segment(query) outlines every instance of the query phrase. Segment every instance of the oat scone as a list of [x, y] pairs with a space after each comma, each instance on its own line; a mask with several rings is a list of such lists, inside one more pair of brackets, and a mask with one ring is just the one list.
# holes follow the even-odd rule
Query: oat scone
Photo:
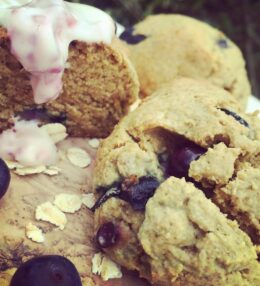
[[[115, 36], [115, 24], [109, 20], [109, 16], [102, 12], [96, 12], [95, 8], [78, 4], [67, 3], [61, 0], [49, 1], [38, 1], [27, 4], [24, 9], [30, 8], [32, 12], [25, 17], [22, 13], [25, 10], [17, 8], [13, 10], [17, 15], [14, 23], [11, 27], [11, 16], [6, 20], [7, 10], [0, 13], [0, 24], [5, 23], [0, 28], [0, 132], [8, 126], [8, 120], [13, 116], [18, 116], [25, 111], [38, 108], [50, 121], [63, 122], [67, 126], [70, 134], [74, 136], [103, 137], [107, 136], [121, 117], [126, 114], [130, 105], [138, 98], [139, 84], [135, 70], [120, 46], [119, 40]], [[54, 23], [52, 27], [46, 26], [54, 20], [48, 18], [56, 4], [65, 9], [65, 16], [57, 14], [58, 21], [68, 15], [66, 8], [72, 13], [68, 17], [68, 27], [61, 27], [64, 23]], [[19, 42], [24, 42], [24, 48], [19, 55], [14, 48], [15, 42], [20, 50]], [[37, 9], [33, 10], [38, 5], [44, 6], [42, 14]], [[68, 35], [74, 40], [70, 44], [66, 42]], [[91, 42], [76, 39], [90, 37]], [[109, 32], [114, 34], [112, 44], [110, 38]], [[26, 62], [27, 66], [21, 65], [22, 59]], [[68, 52], [68, 58], [64, 65], [64, 59]], [[66, 44], [69, 45], [69, 51], [65, 48]], [[71, 33], [75, 34], [75, 41], [72, 37]], [[62, 57], [56, 63], [56, 57]], [[35, 90], [38, 91], [38, 97], [35, 96]], [[107, 28], [108, 34], [103, 35]], [[74, 30], [73, 25], [79, 25]], [[84, 29], [84, 24], [89, 25]], [[53, 48], [58, 42], [58, 47]], [[39, 78], [45, 73], [44, 78]], [[62, 86], [59, 81], [61, 76]], [[92, 29], [98, 29], [92, 33]], [[68, 30], [72, 26], [72, 31]], [[44, 48], [47, 52], [43, 53]], [[53, 77], [57, 75], [58, 79]]]
[[159, 87], [163, 84], [171, 81], [175, 78], [181, 76], [207, 79], [212, 83], [229, 91], [245, 107], [247, 99], [250, 94], [250, 86], [245, 68], [245, 62], [239, 48], [223, 33], [207, 24], [187, 16], [174, 14], [172, 15], [156, 15], [148, 17], [121, 35], [122, 39], [128, 42], [128, 47], [130, 51], [130, 57], [136, 68], [141, 84], [141, 92], [143, 96], [148, 96]]
[[[260, 282], [260, 271], [255, 246], [259, 245], [259, 231], [258, 200], [260, 190], [258, 177], [259, 161], [255, 160], [260, 154], [260, 143], [258, 135], [259, 120], [253, 115], [246, 115], [229, 93], [206, 82], [182, 78], [159, 90], [146, 100], [133, 112], [129, 114], [118, 124], [110, 136], [102, 142], [96, 160], [94, 180], [94, 187], [98, 198], [95, 207], [95, 226], [97, 243], [113, 260], [130, 269], [137, 270], [150, 281], [163, 285], [205, 285], [209, 286], [222, 285], [246, 285], [257, 286]], [[253, 182], [251, 176], [243, 174], [255, 174]]]

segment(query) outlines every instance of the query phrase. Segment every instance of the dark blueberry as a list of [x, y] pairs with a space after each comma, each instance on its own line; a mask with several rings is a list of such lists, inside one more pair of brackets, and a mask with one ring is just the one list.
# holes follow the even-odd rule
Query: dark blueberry
[[11, 281], [10, 286], [82, 286], [81, 280], [78, 272], [74, 265], [66, 258], [61, 256], [53, 255], [49, 255], [45, 256], [42, 256], [31, 259], [21, 265], [15, 273]]
[[220, 108], [220, 110], [224, 112], [226, 114], [231, 116], [237, 121], [244, 126], [248, 128], [250, 127], [247, 121], [244, 120], [244, 119], [234, 112], [224, 108]]
[[10, 172], [5, 162], [1, 159], [0, 160], [0, 199], [4, 196], [9, 186], [10, 182]]
[[54, 115], [49, 114], [47, 110], [44, 108], [36, 108], [32, 109], [28, 109], [21, 112], [16, 115], [21, 118], [23, 120], [29, 121], [32, 120], [38, 120], [42, 122], [50, 122], [61, 123], [65, 122], [66, 118], [66, 114], [64, 113], [62, 113], [56, 116]]
[[203, 155], [206, 151], [205, 149], [193, 143], [186, 143], [186, 144], [177, 148], [176, 148], [171, 152], [169, 161], [169, 169], [168, 171], [170, 175], [180, 178], [184, 177], [187, 178], [190, 165], [191, 162], [198, 159], [201, 155]]
[[114, 246], [117, 242], [119, 237], [119, 233], [117, 228], [112, 222], [108, 222], [104, 224], [98, 229], [96, 236], [96, 240], [97, 244], [100, 248], [106, 248]]
[[226, 39], [220, 39], [217, 41], [217, 45], [218, 43], [219, 47], [224, 48], [228, 48], [228, 46], [229, 48], [228, 43]]
[[106, 188], [106, 192], [104, 188], [98, 190], [96, 191], [101, 192], [104, 194], [100, 196], [100, 198], [96, 201], [95, 205], [90, 209], [93, 211], [94, 211], [98, 208], [110, 198], [113, 197], [118, 197], [121, 191], [121, 190], [118, 185], [115, 185], [111, 187], [107, 190]]
[[139, 182], [133, 185], [128, 187], [127, 190], [121, 192], [119, 196], [122, 199], [128, 202], [132, 206], [134, 210], [140, 211], [144, 210], [147, 202], [154, 194], [155, 190], [158, 188], [159, 184], [160, 184], [156, 178], [150, 177], [143, 177], [139, 179]]
[[124, 32], [120, 35], [120, 39], [128, 43], [129, 44], [134, 45], [139, 43], [143, 41], [148, 37], [146, 36], [141, 34], [137, 34], [133, 35], [134, 29], [133, 27], [128, 27], [130, 28], [126, 28]]
[[49, 119], [49, 115], [48, 117], [47, 110], [45, 109], [38, 109], [34, 108], [36, 109], [28, 109], [21, 112], [17, 114], [20, 118], [27, 121], [33, 120], [48, 121]]

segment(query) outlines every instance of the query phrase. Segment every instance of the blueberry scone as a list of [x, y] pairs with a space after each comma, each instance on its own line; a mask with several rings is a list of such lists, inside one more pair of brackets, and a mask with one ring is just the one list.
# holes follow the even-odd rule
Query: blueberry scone
[[212, 83], [227, 90], [245, 106], [247, 99], [250, 94], [250, 86], [245, 68], [245, 63], [240, 50], [225, 34], [207, 24], [187, 16], [179, 15], [154, 15], [147, 18], [133, 27], [128, 29], [121, 35], [121, 39], [125, 40], [128, 44], [130, 52], [130, 57], [137, 71], [141, 85], [141, 91], [143, 96], [149, 95], [164, 83], [170, 82], [175, 78], [179, 76], [208, 79]]
[[8, 120], [14, 116], [26, 117], [31, 110], [35, 110], [50, 121], [64, 123], [68, 128], [69, 133], [74, 136], [104, 137], [108, 135], [120, 118], [126, 114], [130, 105], [138, 98], [139, 84], [135, 70], [124, 53], [119, 40], [115, 36], [116, 27], [111, 17], [96, 8], [85, 5], [70, 3], [60, 0], [30, 1], [27, 5], [10, 9], [0, 9], [0, 132], [8, 126]]
[[116, 127], [110, 136], [103, 141], [97, 155], [94, 176], [94, 184], [97, 200], [95, 206], [95, 238], [98, 246], [114, 260], [127, 268], [139, 271], [141, 275], [157, 285], [205, 286], [238, 285], [257, 286], [260, 282], [260, 267], [257, 261], [256, 247], [259, 243], [259, 198], [260, 194], [259, 159], [260, 152], [259, 129], [259, 120], [253, 115], [243, 113], [234, 98], [226, 91], [203, 81], [182, 78], [160, 89], [147, 99], [133, 112], [127, 115]]

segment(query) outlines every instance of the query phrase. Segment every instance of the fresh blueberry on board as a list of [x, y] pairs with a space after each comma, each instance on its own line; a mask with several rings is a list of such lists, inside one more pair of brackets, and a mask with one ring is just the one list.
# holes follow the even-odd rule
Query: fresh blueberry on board
[[66, 258], [62, 256], [54, 255], [47, 255], [33, 258], [21, 265], [15, 273], [10, 283], [10, 286], [82, 286], [81, 280], [78, 272], [73, 263]]
[[1, 159], [0, 160], [0, 199], [4, 196], [7, 191], [8, 187], [9, 187], [11, 176], [10, 177], [10, 172], [5, 162]]

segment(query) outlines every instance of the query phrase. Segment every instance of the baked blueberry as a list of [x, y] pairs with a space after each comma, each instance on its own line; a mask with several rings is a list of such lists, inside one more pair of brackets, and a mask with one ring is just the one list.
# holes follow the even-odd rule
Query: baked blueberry
[[196, 160], [202, 155], [206, 152], [206, 150], [198, 145], [190, 142], [178, 147], [171, 151], [170, 156], [169, 169], [168, 171], [169, 175], [174, 176], [180, 178], [184, 177], [187, 178], [189, 170], [190, 164], [192, 161]]
[[148, 177], [142, 177], [139, 179], [136, 178], [132, 184], [128, 184], [124, 183], [130, 178], [126, 178], [121, 184], [115, 184], [109, 188], [104, 192], [104, 189], [102, 188], [103, 195], [99, 198], [95, 204], [92, 209], [93, 211], [98, 208], [111, 197], [116, 197], [123, 200], [127, 202], [132, 206], [134, 210], [144, 210], [147, 202], [150, 197], [152, 197], [156, 189], [160, 185], [157, 179], [152, 177], [146, 176]]
[[141, 177], [137, 183], [130, 186], [124, 191], [121, 192], [119, 196], [122, 199], [130, 203], [134, 210], [138, 210], [139, 211], [144, 210], [147, 202], [154, 194], [155, 190], [157, 189], [159, 185], [159, 181], [155, 178], [151, 177]]
[[96, 202], [94, 206], [90, 209], [93, 211], [94, 211], [98, 208], [110, 198], [113, 197], [118, 197], [121, 191], [121, 190], [118, 184], [116, 184], [110, 187], [110, 188], [105, 190], [103, 187], [101, 191], [99, 188], [98, 192], [102, 192], [103, 193]]
[[66, 258], [62, 256], [54, 255], [49, 255], [45, 256], [40, 256], [29, 260], [20, 266], [14, 275], [11, 281], [10, 286], [82, 286], [81, 280], [78, 272], [73, 263]]
[[134, 45], [139, 43], [143, 41], [147, 38], [147, 36], [140, 34], [133, 34], [134, 30], [133, 26], [128, 28], [126, 28], [124, 32], [120, 35], [120, 39], [128, 43], [129, 44]]
[[112, 222], [108, 222], [104, 224], [98, 229], [96, 236], [96, 240], [98, 247], [102, 248], [106, 248], [114, 246], [117, 242], [119, 237], [119, 233], [117, 228]]
[[220, 110], [224, 112], [226, 114], [231, 116], [237, 121], [241, 124], [248, 128], [249, 128], [249, 126], [248, 122], [241, 117], [237, 114], [234, 112], [224, 108], [220, 108]]
[[64, 113], [60, 113], [59, 116], [50, 115], [46, 108], [33, 108], [31, 109], [27, 109], [17, 114], [17, 116], [23, 120], [29, 121], [32, 120], [38, 120], [38, 121], [46, 123], [51, 122], [61, 123], [65, 121], [66, 119], [66, 114]]
[[9, 186], [10, 182], [10, 172], [5, 162], [1, 159], [0, 160], [0, 199], [4, 196]]
[[217, 43], [219, 46], [220, 47], [224, 49], [229, 47], [228, 44], [227, 40], [225, 39], [219, 39], [217, 42]]

